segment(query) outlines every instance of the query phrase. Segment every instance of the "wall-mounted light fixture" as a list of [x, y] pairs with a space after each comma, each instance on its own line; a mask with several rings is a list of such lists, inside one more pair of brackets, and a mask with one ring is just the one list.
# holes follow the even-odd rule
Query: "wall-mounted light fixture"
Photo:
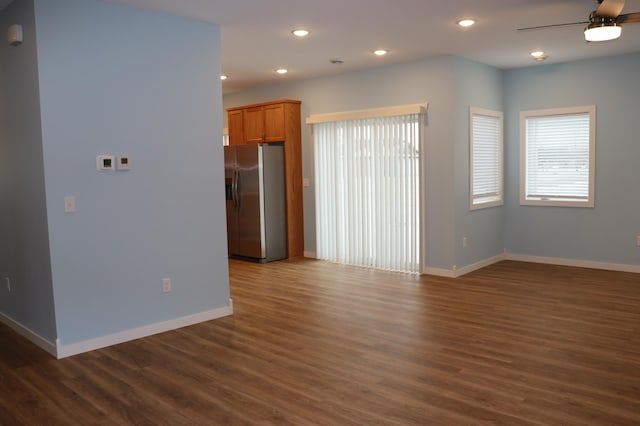
[[10, 26], [9, 25], [7, 39], [9, 45], [13, 46], [17, 46], [23, 42], [23, 30], [22, 26], [18, 24], [15, 24]]

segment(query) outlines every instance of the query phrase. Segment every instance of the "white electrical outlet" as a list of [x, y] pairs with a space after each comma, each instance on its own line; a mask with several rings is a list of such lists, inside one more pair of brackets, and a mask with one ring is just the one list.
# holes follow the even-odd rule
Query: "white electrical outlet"
[[172, 288], [171, 279], [169, 278], [163, 278], [162, 281], [162, 288], [164, 293], [166, 293], [171, 292]]
[[640, 236], [639, 234], [636, 238], [636, 242], [638, 247], [640, 247]]
[[467, 248], [468, 246], [468, 239], [467, 237], [463, 237], [463, 243], [462, 241], [463, 248]]
[[5, 277], [6, 287], [8, 292], [12, 291], [11, 290], [11, 284], [10, 279], [9, 277]]

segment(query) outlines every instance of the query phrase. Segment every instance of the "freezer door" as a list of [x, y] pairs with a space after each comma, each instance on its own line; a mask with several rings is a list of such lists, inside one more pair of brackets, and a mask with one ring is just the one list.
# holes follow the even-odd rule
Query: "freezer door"
[[227, 227], [228, 251], [229, 255], [237, 252], [239, 243], [238, 240], [238, 213], [236, 207], [236, 185], [237, 167], [235, 146], [224, 146], [225, 177], [225, 191], [226, 205]]
[[236, 156], [238, 168], [237, 179], [237, 192], [238, 248], [230, 254], [260, 259], [266, 256], [264, 242], [265, 238], [262, 183], [262, 150], [260, 145], [237, 145]]

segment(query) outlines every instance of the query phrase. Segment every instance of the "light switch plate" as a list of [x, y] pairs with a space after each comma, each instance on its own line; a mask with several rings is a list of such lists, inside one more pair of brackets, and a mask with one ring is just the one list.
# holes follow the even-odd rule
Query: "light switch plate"
[[171, 279], [169, 278], [163, 278], [162, 281], [162, 288], [164, 293], [167, 293], [172, 291], [172, 286]]
[[9, 45], [13, 46], [17, 46], [23, 42], [23, 29], [22, 25], [14, 24], [9, 27], [8, 30], [7, 40]]
[[64, 212], [67, 213], [72, 213], [76, 211], [76, 201], [74, 196], [65, 196], [64, 199]]

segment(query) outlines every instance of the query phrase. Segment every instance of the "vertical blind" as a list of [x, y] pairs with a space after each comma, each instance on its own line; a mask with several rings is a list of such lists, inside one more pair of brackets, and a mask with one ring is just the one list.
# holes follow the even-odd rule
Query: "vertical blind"
[[590, 191], [590, 113], [585, 113], [526, 117], [526, 131], [526, 199], [541, 200], [584, 201], [588, 200]]
[[418, 113], [398, 116], [360, 119], [317, 123], [313, 125], [315, 164], [317, 235], [317, 258], [340, 263], [406, 272], [419, 272], [420, 219], [419, 186], [420, 130]]
[[503, 190], [503, 175], [502, 122], [502, 113], [487, 114], [471, 109], [471, 181], [472, 195], [471, 204], [472, 208], [490, 204], [493, 205], [501, 203]]

